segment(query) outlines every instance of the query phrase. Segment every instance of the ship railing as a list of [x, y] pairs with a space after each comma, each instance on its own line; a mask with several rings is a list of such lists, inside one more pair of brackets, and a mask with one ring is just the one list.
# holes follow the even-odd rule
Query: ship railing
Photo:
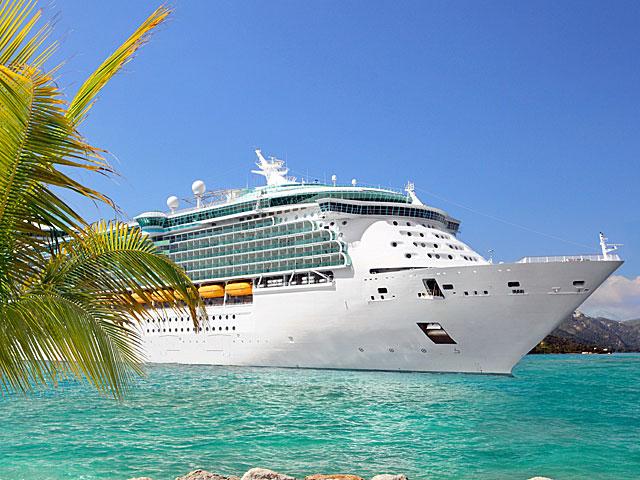
[[517, 261], [517, 263], [552, 263], [573, 262], [596, 261], [619, 261], [620, 257], [615, 254], [610, 254], [605, 257], [604, 255], [589, 254], [587, 255], [554, 256], [532, 256], [524, 257]]

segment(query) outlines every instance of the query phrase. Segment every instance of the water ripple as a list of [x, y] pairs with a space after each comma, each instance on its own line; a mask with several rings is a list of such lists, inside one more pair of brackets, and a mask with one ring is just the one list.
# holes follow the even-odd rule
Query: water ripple
[[146, 474], [158, 480], [169, 479], [196, 467], [218, 472], [238, 474], [253, 466], [264, 466], [296, 475], [334, 471], [353, 472], [365, 476], [388, 471], [406, 472], [412, 479], [440, 478], [509, 479], [545, 475], [561, 479], [596, 478], [640, 478], [640, 386], [640, 355], [616, 356], [538, 356], [525, 358], [512, 377], [187, 366], [151, 366], [127, 399], [119, 403], [100, 397], [85, 386], [66, 380], [58, 390], [41, 392], [25, 398], [14, 394], [0, 399], [0, 479], [123, 479]]

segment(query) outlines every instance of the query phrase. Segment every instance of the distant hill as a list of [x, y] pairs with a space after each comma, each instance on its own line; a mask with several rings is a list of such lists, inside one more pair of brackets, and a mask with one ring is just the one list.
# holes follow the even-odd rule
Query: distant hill
[[619, 352], [640, 352], [640, 319], [621, 322], [599, 317], [590, 317], [579, 312], [575, 312], [572, 316], [563, 322], [529, 353], [578, 353], [587, 351], [596, 353]]

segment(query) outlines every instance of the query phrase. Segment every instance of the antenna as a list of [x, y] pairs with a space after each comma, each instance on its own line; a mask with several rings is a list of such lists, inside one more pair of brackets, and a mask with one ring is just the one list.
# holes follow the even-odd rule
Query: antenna
[[334, 187], [336, 186], [337, 180], [337, 175], [333, 174], [331, 177], [331, 180]]
[[488, 259], [488, 263], [493, 264], [493, 259], [494, 249], [489, 249], [488, 252], [489, 256]]
[[415, 192], [415, 186], [414, 182], [408, 181], [405, 187], [405, 192], [406, 190], [408, 199], [410, 199], [412, 204], [419, 205], [424, 205], [421, 201], [417, 196]]
[[603, 257], [606, 260], [610, 259], [609, 253], [616, 251], [623, 244], [608, 244], [607, 241], [608, 239], [603, 232], [599, 232], [599, 241]]
[[272, 156], [271, 155], [267, 161], [262, 154], [260, 149], [256, 149], [255, 152], [258, 158], [256, 165], [259, 169], [251, 171], [253, 173], [264, 176], [268, 186], [274, 186], [286, 184], [288, 182], [286, 175], [289, 171], [284, 161]]
[[202, 206], [202, 197], [206, 190], [206, 184], [201, 180], [197, 180], [192, 183], [192, 191], [196, 199], [196, 207], [199, 208]]
[[405, 191], [406, 191], [409, 197], [411, 197], [411, 194], [415, 192], [415, 185], [413, 182], [409, 181], [408, 181], [405, 187]]

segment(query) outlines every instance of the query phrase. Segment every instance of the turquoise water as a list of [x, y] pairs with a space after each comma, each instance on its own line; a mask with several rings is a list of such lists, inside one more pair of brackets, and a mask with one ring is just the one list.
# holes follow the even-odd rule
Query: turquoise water
[[579, 356], [529, 356], [522, 360], [511, 377], [446, 374], [424, 374], [191, 366], [152, 366], [123, 404], [98, 396], [86, 386], [72, 383], [27, 398], [13, 394], [0, 399], [0, 479], [124, 479], [145, 474], [157, 480], [170, 479], [197, 467], [221, 473], [240, 474], [252, 466], [263, 466], [296, 475], [324, 472], [348, 472], [367, 476], [383, 472], [404, 472], [413, 479], [525, 479], [536, 474], [561, 479], [640, 479], [640, 355]]

